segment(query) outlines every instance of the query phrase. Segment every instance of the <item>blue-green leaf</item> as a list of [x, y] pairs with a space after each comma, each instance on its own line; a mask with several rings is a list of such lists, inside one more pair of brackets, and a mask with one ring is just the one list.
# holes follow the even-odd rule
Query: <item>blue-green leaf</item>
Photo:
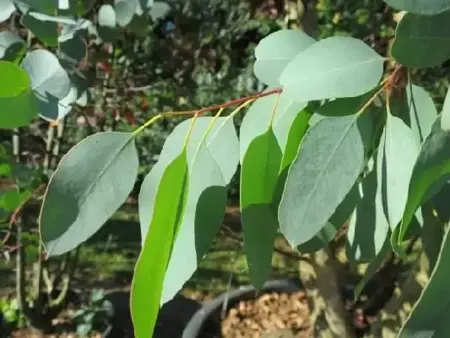
[[0, 3], [0, 23], [5, 21], [8, 20], [11, 15], [16, 9], [14, 3], [10, 0], [2, 0]]
[[288, 96], [295, 101], [306, 101], [345, 97], [352, 97], [359, 96], [373, 89], [378, 83], [383, 73], [383, 65], [384, 59], [362, 41], [354, 38], [335, 36], [318, 41], [297, 55], [286, 67], [280, 77], [280, 82]]
[[279, 77], [284, 69], [293, 58], [315, 42], [315, 40], [303, 32], [298, 30], [290, 30], [284, 29], [276, 32], [272, 33], [261, 40], [255, 49], [255, 53], [256, 61], [254, 65], [254, 73], [259, 80], [267, 85], [279, 86]]
[[[363, 167], [365, 152], [365, 142], [362, 134], [367, 134], [367, 130], [359, 131], [358, 116], [351, 115], [343, 117], [332, 117], [323, 119], [308, 130], [301, 144], [298, 154], [289, 171], [283, 196], [279, 208], [279, 216], [280, 228], [292, 246], [297, 246], [313, 238], [323, 227], [351, 189]], [[366, 126], [365, 122], [360, 126]]]
[[73, 249], [91, 237], [116, 211], [125, 201], [134, 186], [138, 170], [138, 157], [132, 133], [104, 132], [87, 137], [75, 146], [64, 156], [49, 182], [44, 198], [39, 221], [41, 237], [48, 255], [60, 255]]
[[428, 15], [433, 16], [440, 13], [444, 12], [450, 9], [450, 0], [383, 0], [387, 3], [392, 7], [398, 10], [402, 10], [413, 13], [421, 15]]
[[441, 128], [445, 131], [450, 131], [450, 86], [449, 88], [446, 95], [441, 114]]
[[20, 53], [24, 52], [25, 46], [25, 42], [18, 36], [8, 31], [0, 32], [0, 59], [11, 61], [14, 61]]
[[436, 15], [430, 16], [419, 15], [411, 13], [406, 13], [402, 18], [397, 28], [394, 41], [392, 47], [392, 55], [396, 61], [408, 67], [432, 67], [441, 65], [443, 62], [450, 58], [450, 46], [448, 42], [450, 38], [450, 10]]

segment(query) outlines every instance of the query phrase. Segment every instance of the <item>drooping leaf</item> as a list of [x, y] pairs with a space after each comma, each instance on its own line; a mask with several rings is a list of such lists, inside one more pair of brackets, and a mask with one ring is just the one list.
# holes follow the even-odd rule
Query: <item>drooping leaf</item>
[[5, 21], [8, 20], [11, 15], [16, 9], [14, 3], [10, 0], [2, 0], [0, 3], [0, 23]]
[[69, 77], [66, 71], [61, 66], [55, 55], [43, 49], [38, 49], [28, 53], [22, 62], [22, 67], [28, 74], [31, 80], [31, 85], [39, 101], [47, 101], [51, 100], [62, 99], [68, 95], [71, 85]]
[[442, 177], [450, 173], [450, 133], [441, 129], [441, 114], [434, 123], [430, 133], [423, 143], [412, 173], [407, 200], [400, 229], [398, 236], [399, 240], [403, 240], [413, 216], [417, 209], [424, 201], [430, 188], [436, 182]]
[[[207, 146], [211, 155], [218, 166], [222, 174], [226, 185], [230, 182], [236, 171], [239, 163], [239, 141], [237, 137], [235, 128], [232, 120], [225, 117], [219, 117], [213, 125], [205, 140]], [[152, 175], [153, 186], [149, 182], [146, 190], [148, 191], [147, 204], [153, 205], [150, 199], [154, 200], [156, 193], [156, 187], [161, 178], [166, 166], [177, 157], [183, 147], [192, 119], [187, 119], [175, 127], [171, 134], [167, 137], [157, 163], [153, 167], [148, 176]], [[189, 167], [193, 166], [193, 160], [199, 143], [213, 118], [211, 117], [197, 117], [193, 126], [186, 148]], [[148, 229], [146, 224], [141, 222], [141, 231], [142, 241], [145, 237]], [[148, 216], [150, 220], [151, 215]]]
[[0, 104], [1, 108], [0, 119], [0, 128], [9, 129], [27, 126], [37, 115], [36, 101], [31, 89], [30, 79], [25, 71], [13, 63], [4, 61], [0, 61], [0, 73], [3, 79], [9, 79], [0, 83]]
[[336, 209], [334, 213], [329, 220], [316, 236], [297, 247], [297, 250], [302, 253], [309, 253], [317, 251], [329, 243], [335, 236], [342, 227], [349, 219], [360, 199], [359, 188], [359, 184], [355, 184], [341, 203]]
[[115, 12], [116, 14], [116, 18], [117, 24], [123, 27], [125, 27], [132, 19], [137, 7], [138, 3], [139, 0], [115, 0], [114, 7]]
[[393, 97], [391, 104], [391, 111], [394, 116], [398, 116], [404, 121], [406, 125], [410, 127], [418, 143], [422, 143], [425, 138], [429, 135], [432, 126], [437, 116], [437, 111], [434, 103], [429, 93], [422, 88], [411, 83], [409, 83], [404, 91], [403, 91], [397, 96]]
[[135, 267], [131, 291], [131, 312], [135, 337], [152, 337], [160, 305], [160, 301], [166, 272], [176, 235], [179, 228], [186, 201], [188, 164], [185, 149], [165, 169], [158, 186], [154, 205], [152, 200], [147, 201], [140, 196], [140, 209], [145, 208], [153, 209], [150, 218], [141, 218], [141, 222], [150, 222], [148, 232], [145, 237], [142, 249]]
[[112, 132], [103, 132], [87, 137], [70, 150], [62, 159], [58, 167], [50, 179], [44, 198], [39, 221], [40, 225], [40, 233], [48, 255], [59, 255], [67, 252], [75, 248], [96, 233], [101, 227], [125, 201], [133, 187], [137, 176], [138, 166], [138, 157], [132, 133]]
[[450, 86], [449, 88], [446, 95], [441, 114], [441, 128], [445, 131], [450, 131]]
[[382, 148], [378, 147], [377, 170], [380, 177], [377, 183], [381, 185], [382, 207], [391, 228], [395, 228], [402, 218], [408, 195], [408, 190], [413, 168], [419, 152], [420, 145], [416, 140], [412, 131], [401, 119], [388, 113], [385, 128], [381, 137], [383, 141]]
[[413, 13], [423, 15], [428, 15], [433, 16], [440, 13], [444, 12], [450, 9], [450, 0], [388, 0], [383, 0], [387, 3], [392, 7], [398, 10], [402, 10]]
[[226, 183], [218, 166], [207, 147], [202, 144], [189, 172], [188, 193], [184, 213], [182, 217], [179, 233], [175, 241], [164, 282], [161, 305], [172, 299], [196, 270], [200, 261], [207, 252], [221, 224], [226, 211], [227, 199]]
[[271, 272], [274, 242], [278, 226], [276, 215], [276, 207], [272, 204], [282, 157], [282, 151], [271, 127], [267, 131], [253, 140], [247, 149], [242, 163], [241, 174], [240, 200], [241, 208], [241, 216], [244, 238], [244, 249], [248, 264], [250, 276], [253, 285], [258, 289], [265, 283]]
[[255, 53], [256, 61], [254, 65], [254, 72], [256, 77], [262, 82], [267, 85], [271, 85], [275, 86], [279, 85], [279, 78], [283, 70], [294, 57], [315, 42], [313, 38], [301, 31], [295, 30], [282, 29], [267, 36], [259, 42], [255, 49]]
[[280, 148], [284, 151], [290, 133], [290, 129], [294, 121], [302, 110], [306, 107], [307, 102], [295, 102], [282, 93], [279, 98], [275, 113], [274, 110], [277, 96], [273, 95], [264, 97], [257, 100], [250, 106], [243, 119], [240, 129], [240, 158], [241, 164], [249, 145], [256, 137], [266, 132], [271, 122], [272, 113], [274, 116], [272, 127], [279, 144]]
[[[226, 186], [230, 181], [236, 170], [239, 162], [239, 145], [235, 129], [232, 120], [224, 117], [218, 118], [212, 126], [203, 143], [199, 144], [213, 119], [212, 117], [198, 117], [193, 126], [186, 147], [186, 151], [189, 170], [189, 180], [186, 207], [180, 221], [180, 233], [175, 242], [164, 282], [164, 287], [161, 300], [162, 304], [171, 299], [191, 276], [196, 269], [199, 261], [207, 251], [220, 225], [225, 212], [226, 202]], [[157, 189], [162, 176], [168, 165], [176, 158], [183, 148], [188, 130], [193, 120], [189, 118], [178, 125], [166, 140], [158, 161], [146, 177], [139, 196], [139, 205], [146, 208], [139, 208], [142, 240], [146, 237], [148, 226], [153, 215]]]
[[296, 158], [290, 168], [286, 182], [285, 190], [279, 208], [279, 216], [280, 228], [292, 246], [297, 246], [313, 238], [323, 227], [351, 189], [363, 167], [365, 151], [365, 142], [362, 134], [367, 133], [367, 130], [360, 131], [359, 126], [367, 127], [366, 123], [358, 124], [358, 116], [352, 116], [326, 118], [319, 122], [309, 129], [303, 140]]
[[383, 65], [384, 59], [362, 41], [351, 37], [343, 37], [335, 36], [318, 41], [300, 53], [286, 66], [280, 77], [280, 82], [287, 96], [296, 101], [308, 101], [334, 98], [359, 96], [373, 89], [378, 83], [383, 73]]
[[430, 16], [419, 15], [411, 13], [406, 13], [402, 18], [397, 28], [394, 41], [392, 47], [392, 55], [399, 63], [409, 67], [424, 68], [438, 66], [450, 58], [450, 48], [448, 41], [450, 38], [450, 10], [436, 15]]
[[377, 180], [377, 170], [372, 170], [364, 179], [360, 185], [359, 189], [361, 198], [357, 206], [352, 215], [347, 233], [347, 257], [355, 262], [370, 262], [379, 254], [383, 247], [390, 229], [389, 224], [383, 212], [381, 199], [376, 195], [380, 193]]
[[0, 59], [11, 61], [13, 61], [17, 58], [19, 54], [23, 53], [25, 48], [25, 42], [18, 36], [8, 31], [0, 32]]
[[448, 286], [450, 282], [450, 276], [448, 267], [450, 258], [450, 244], [449, 227], [447, 227], [442, 243], [439, 256], [427, 284], [423, 290], [418, 300], [415, 304], [409, 316], [404, 323], [398, 336], [399, 338], [420, 337], [446, 337], [450, 329], [450, 324], [447, 318], [450, 310], [450, 295], [448, 292]]

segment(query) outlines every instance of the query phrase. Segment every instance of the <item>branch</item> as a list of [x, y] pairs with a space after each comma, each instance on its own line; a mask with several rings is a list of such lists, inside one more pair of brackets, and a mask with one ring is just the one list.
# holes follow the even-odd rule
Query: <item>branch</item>
[[220, 104], [214, 105], [200, 109], [196, 110], [191, 110], [172, 112], [163, 113], [164, 116], [170, 116], [189, 115], [193, 115], [195, 114], [200, 115], [206, 112], [213, 111], [235, 105], [239, 105], [251, 100], [253, 100], [267, 96], [275, 94], [280, 94], [283, 90], [282, 88], [279, 88], [264, 92], [253, 95], [247, 96], [242, 98], [236, 99]]

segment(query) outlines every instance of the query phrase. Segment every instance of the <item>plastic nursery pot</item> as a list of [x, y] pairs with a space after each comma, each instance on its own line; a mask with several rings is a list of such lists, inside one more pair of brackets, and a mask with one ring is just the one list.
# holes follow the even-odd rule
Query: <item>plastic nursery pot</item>
[[232, 291], [224, 293], [211, 301], [204, 304], [193, 316], [186, 326], [183, 332], [182, 338], [221, 338], [221, 321], [222, 323], [221, 313], [226, 312], [242, 300], [247, 300], [254, 299], [259, 296], [266, 293], [275, 292], [293, 293], [301, 290], [301, 284], [297, 281], [284, 279], [282, 280], [274, 280], [266, 282], [258, 294], [252, 285], [246, 285]]

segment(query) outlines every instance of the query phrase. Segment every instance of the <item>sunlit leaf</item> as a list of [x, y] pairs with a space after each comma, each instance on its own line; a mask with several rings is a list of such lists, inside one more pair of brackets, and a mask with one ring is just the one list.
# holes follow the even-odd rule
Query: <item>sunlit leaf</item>
[[172, 299], [196, 270], [200, 261], [207, 252], [221, 224], [226, 211], [227, 199], [227, 192], [226, 185], [221, 172], [217, 164], [206, 146], [201, 146], [199, 151], [189, 171], [188, 191], [184, 214], [182, 216], [179, 233], [175, 241], [165, 277], [161, 302], [163, 304]]
[[280, 82], [288, 96], [292, 99], [298, 101], [306, 101], [345, 97], [353, 97], [361, 95], [373, 89], [378, 83], [383, 73], [383, 65], [384, 59], [362, 41], [351, 37], [345, 37], [335, 36], [318, 41], [297, 55], [286, 67], [280, 77]]
[[256, 137], [266, 132], [271, 122], [271, 118], [274, 113], [272, 125], [273, 131], [278, 141], [280, 148], [284, 151], [290, 133], [290, 129], [294, 121], [307, 104], [306, 102], [295, 102], [282, 93], [279, 98], [275, 113], [274, 111], [276, 100], [276, 95], [272, 95], [261, 98], [257, 100], [250, 106], [243, 119], [240, 129], [240, 160], [242, 161], [249, 145]]
[[250, 144], [244, 156], [241, 172], [240, 202], [241, 206], [241, 216], [244, 238], [244, 248], [248, 264], [250, 276], [253, 285], [259, 289], [265, 283], [271, 272], [274, 242], [278, 226], [276, 215], [276, 207], [272, 204], [282, 157], [282, 153], [272, 128], [268, 128], [267, 132], [255, 138]]
[[363, 167], [365, 151], [365, 143], [361, 134], [367, 134], [367, 130], [359, 131], [358, 116], [352, 116], [326, 118], [316, 124], [308, 130], [301, 144], [298, 154], [289, 171], [284, 192], [279, 209], [279, 216], [280, 228], [291, 245], [296, 246], [306, 242], [315, 236], [323, 227], [351, 189]]
[[[450, 47], [448, 43], [450, 36], [450, 11], [431, 16], [418, 15], [411, 13], [406, 13], [402, 18], [397, 28], [394, 41], [392, 47], [392, 55], [396, 61], [408, 67], [432, 67], [440, 65], [445, 61], [450, 58]], [[428, 3], [433, 1], [425, 1]]]
[[115, 0], [114, 5], [114, 9], [116, 14], [116, 18], [117, 24], [123, 27], [127, 25], [131, 20], [132, 19], [137, 7], [139, 0]]
[[87, 137], [75, 146], [64, 156], [49, 182], [42, 206], [40, 218], [40, 229], [41, 237], [48, 255], [59, 255], [67, 252], [75, 248], [96, 233], [101, 227], [125, 201], [134, 186], [138, 170], [138, 157], [132, 134], [119, 132], [103, 132]]
[[298, 30], [293, 30], [283, 29], [268, 35], [259, 42], [254, 51], [256, 59], [254, 66], [254, 72], [257, 78], [262, 82], [268, 85], [279, 85], [279, 78], [282, 72], [289, 62], [298, 54], [314, 43], [315, 40], [303, 32]]
[[382, 141], [378, 149], [377, 167], [377, 171], [380, 176], [378, 182], [381, 186], [382, 206], [391, 229], [395, 228], [402, 218], [408, 195], [408, 190], [413, 168], [419, 152], [420, 145], [414, 137], [412, 130], [406, 126], [401, 119], [388, 113], [385, 128], [381, 137]]
[[0, 83], [0, 103], [1, 107], [0, 118], [0, 128], [8, 129], [26, 126], [37, 116], [36, 101], [31, 89], [30, 79], [25, 71], [13, 63], [4, 61], [0, 61], [0, 75], [9, 81], [4, 81]]
[[185, 149], [165, 169], [158, 186], [154, 206], [152, 200], [148, 201], [140, 198], [140, 208], [154, 209], [150, 218], [141, 219], [141, 222], [150, 221], [148, 232], [145, 237], [142, 249], [135, 267], [131, 291], [131, 311], [135, 337], [152, 337], [160, 306], [160, 302], [165, 274], [172, 250], [176, 234], [179, 228], [186, 200], [186, 190], [188, 166]]

